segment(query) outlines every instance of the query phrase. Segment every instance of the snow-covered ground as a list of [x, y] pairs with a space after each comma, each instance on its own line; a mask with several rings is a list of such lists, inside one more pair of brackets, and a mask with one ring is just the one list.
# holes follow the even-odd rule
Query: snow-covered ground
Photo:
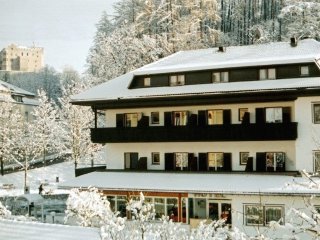
[[[62, 190], [57, 190], [57, 185], [60, 183], [67, 182], [74, 179], [75, 177], [74, 163], [70, 162], [64, 162], [57, 164], [51, 165], [47, 167], [40, 168], [28, 170], [27, 179], [27, 185], [30, 186], [30, 193], [38, 193], [38, 189], [41, 183], [44, 183], [44, 189], [46, 192], [61, 193], [66, 192]], [[23, 194], [24, 184], [24, 171], [20, 171], [2, 176], [0, 176], [0, 196], [10, 195], [11, 196], [15, 196]], [[57, 177], [60, 182], [57, 182]], [[14, 188], [10, 188], [11, 185]]]

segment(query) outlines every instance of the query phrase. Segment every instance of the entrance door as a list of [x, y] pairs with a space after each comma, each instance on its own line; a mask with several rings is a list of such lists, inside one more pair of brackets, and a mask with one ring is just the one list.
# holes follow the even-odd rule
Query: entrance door
[[226, 224], [231, 224], [231, 203], [220, 201], [209, 200], [208, 203], [208, 209], [207, 214], [208, 218], [213, 220], [226, 219]]

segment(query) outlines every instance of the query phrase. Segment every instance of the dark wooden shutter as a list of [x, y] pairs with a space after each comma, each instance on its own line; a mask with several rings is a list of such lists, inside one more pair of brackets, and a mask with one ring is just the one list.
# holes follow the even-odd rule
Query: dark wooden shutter
[[223, 167], [223, 171], [232, 171], [232, 154], [230, 153], [224, 153], [223, 156], [223, 160], [224, 162]]
[[257, 124], [261, 124], [265, 123], [265, 109], [263, 108], [256, 108], [255, 112], [256, 114], [256, 122]]
[[138, 153], [131, 153], [130, 156], [130, 169], [138, 169]]
[[194, 154], [192, 153], [188, 153], [188, 170], [191, 170], [192, 168], [192, 166], [194, 158]]
[[167, 126], [172, 126], [172, 112], [164, 112], [164, 125]]
[[232, 124], [231, 123], [231, 111], [230, 109], [227, 109], [223, 110], [223, 124], [228, 125]]
[[199, 159], [199, 171], [207, 171], [208, 169], [207, 153], [199, 153], [198, 157]]
[[197, 126], [197, 114], [191, 114], [189, 117], [188, 121], [188, 125], [191, 126]]
[[248, 157], [247, 164], [246, 163], [245, 171], [250, 172], [254, 171], [253, 170], [253, 157]]
[[120, 127], [118, 128], [123, 127], [124, 127], [124, 114], [116, 114], [116, 127]]
[[265, 172], [266, 170], [266, 153], [264, 152], [257, 152], [256, 155], [256, 171], [259, 172]]
[[138, 127], [148, 127], [149, 125], [149, 117], [147, 116], [142, 116], [140, 120], [138, 122]]
[[283, 123], [290, 123], [291, 121], [291, 108], [289, 107], [283, 107], [282, 109], [283, 119]]
[[138, 167], [136, 167], [140, 170], [147, 170], [147, 157], [140, 157], [138, 164]]
[[189, 167], [190, 171], [198, 171], [198, 158], [193, 155], [195, 154], [192, 154], [192, 158], [189, 158]]
[[174, 153], [165, 153], [165, 169], [166, 171], [170, 171], [174, 170]]
[[242, 119], [242, 124], [246, 125], [244, 124], [250, 124], [250, 113], [249, 112], [245, 112]]
[[207, 125], [206, 112], [207, 111], [202, 110], [200, 111], [198, 111], [198, 125], [201, 126], [205, 126]]

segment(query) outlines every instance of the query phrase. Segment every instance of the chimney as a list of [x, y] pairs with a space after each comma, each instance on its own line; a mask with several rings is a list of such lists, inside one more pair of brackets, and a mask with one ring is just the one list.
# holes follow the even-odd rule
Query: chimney
[[298, 41], [296, 37], [291, 37], [290, 39], [290, 43], [291, 47], [296, 47], [298, 43]]

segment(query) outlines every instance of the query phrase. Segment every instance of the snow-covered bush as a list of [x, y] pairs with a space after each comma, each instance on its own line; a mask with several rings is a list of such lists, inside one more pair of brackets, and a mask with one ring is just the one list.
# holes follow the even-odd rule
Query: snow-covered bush
[[1, 202], [0, 200], [0, 219], [3, 218], [9, 218], [11, 215], [11, 213]]

